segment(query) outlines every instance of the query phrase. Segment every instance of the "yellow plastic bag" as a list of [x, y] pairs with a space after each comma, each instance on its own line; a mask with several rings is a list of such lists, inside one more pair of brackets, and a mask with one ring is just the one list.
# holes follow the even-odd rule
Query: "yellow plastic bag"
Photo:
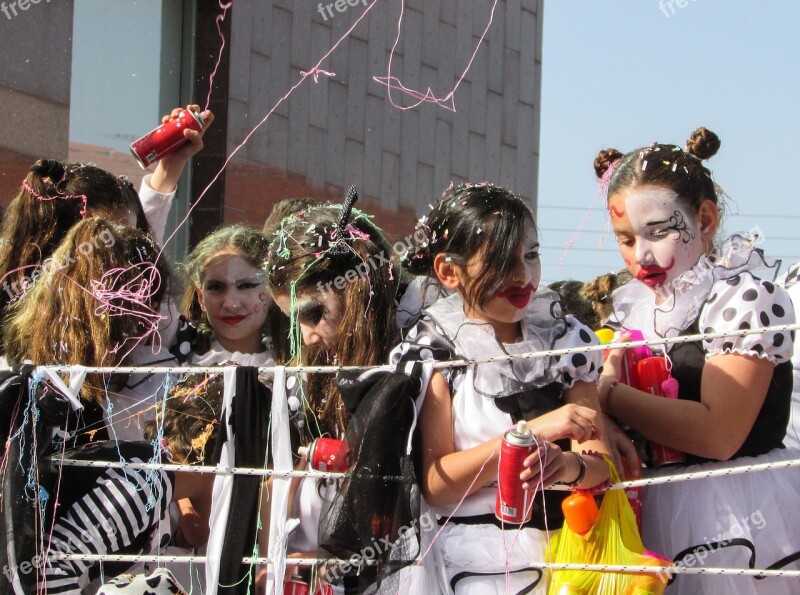
[[[547, 560], [552, 563], [570, 564], [645, 565], [654, 567], [654, 573], [616, 573], [587, 570], [553, 570], [549, 595], [662, 595], [669, 579], [668, 574], [662, 570], [673, 565], [670, 561], [656, 554], [645, 551], [638, 530], [634, 514], [623, 490], [609, 490], [604, 494], [598, 517], [591, 529], [584, 535], [574, 533], [565, 522], [563, 529], [553, 536], [548, 547]], [[603, 456], [604, 461], [609, 465], [611, 484], [621, 480], [610, 458]]]

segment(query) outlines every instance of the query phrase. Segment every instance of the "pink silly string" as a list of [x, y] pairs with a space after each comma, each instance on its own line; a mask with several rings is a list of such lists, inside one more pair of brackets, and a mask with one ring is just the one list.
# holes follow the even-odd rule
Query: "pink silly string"
[[[149, 262], [124, 268], [115, 268], [104, 273], [100, 280], [92, 280], [88, 292], [101, 303], [95, 310], [96, 316], [130, 316], [147, 329], [141, 337], [134, 337], [134, 345], [117, 361], [124, 361], [137, 346], [151, 337], [154, 352], [160, 351], [161, 341], [158, 324], [164, 317], [150, 307], [151, 299], [159, 290], [161, 283], [160, 274], [155, 266]], [[120, 284], [120, 278], [127, 276], [130, 270], [135, 268], [137, 272], [133, 279]], [[127, 340], [111, 349], [110, 353], [117, 355]], [[138, 308], [124, 307], [122, 303], [127, 303]]]
[[88, 215], [87, 203], [88, 199], [86, 195], [67, 195], [58, 193], [54, 196], [50, 197], [41, 195], [34, 190], [28, 183], [26, 179], [22, 184], [22, 187], [35, 198], [42, 201], [49, 201], [61, 199], [65, 200], [74, 199], [82, 199], [82, 207], [80, 211], [82, 218], [86, 218]]
[[218, 4], [223, 12], [215, 18], [215, 21], [218, 34], [221, 43], [215, 67], [209, 77], [209, 86], [207, 98], [204, 110], [202, 111], [207, 111], [209, 108], [213, 87], [213, 82], [221, 62], [223, 51], [225, 47], [225, 38], [221, 29], [221, 23], [225, 20], [228, 10], [232, 5], [232, 0], [224, 5], [221, 0], [218, 0]]
[[255, 133], [271, 116], [307, 79], [311, 73], [320, 72], [320, 66], [343, 42], [368, 14], [376, 4], [378, 0], [373, 0], [362, 13], [329, 50], [325, 52], [315, 64], [295, 83], [289, 89], [270, 109], [267, 113], [245, 137], [241, 143], [234, 148], [221, 167], [197, 198], [191, 205], [183, 219], [178, 223], [175, 229], [164, 242], [155, 260], [158, 262], [165, 247], [172, 239], [186, 222], [195, 208], [213, 185], [217, 181], [232, 159], [245, 145]]
[[[423, 553], [414, 565], [416, 567], [420, 566], [431, 551], [436, 541], [450, 522], [450, 518], [455, 517], [457, 512], [460, 508], [468, 496], [472, 495], [472, 489], [488, 463], [497, 452], [497, 446], [489, 455], [483, 463], [472, 481], [452, 512], [448, 515], [448, 519], [440, 528], [431, 540], [431, 542]], [[411, 577], [411, 573], [408, 573], [403, 581], [399, 586], [396, 595], [400, 594], [404, 585]]]
[[326, 76], [331, 77], [336, 75], [336, 73], [324, 70], [317, 67], [315, 67], [308, 71], [300, 71], [300, 73], [304, 78], [308, 76], [313, 76], [314, 82], [317, 83], [319, 82], [318, 77], [322, 75]]
[[[563, 252], [559, 260], [559, 267], [563, 266], [569, 252], [576, 242], [587, 223], [589, 218], [595, 207], [599, 199], [603, 198], [606, 206], [608, 202], [607, 192], [611, 177], [618, 166], [621, 162], [621, 159], [616, 159], [606, 170], [600, 180], [596, 194], [593, 201], [588, 210], [574, 234], [567, 243]], [[601, 244], [604, 237], [600, 237]]]
[[[387, 87], [388, 99], [392, 106], [402, 110], [413, 109], [426, 102], [434, 103], [450, 111], [456, 112], [454, 100], [455, 93], [470, 70], [478, 52], [493, 22], [495, 10], [498, 4], [498, 0], [494, 0], [487, 23], [466, 66], [450, 92], [442, 98], [438, 98], [429, 86], [425, 93], [404, 86], [398, 78], [392, 75], [392, 63], [400, 38], [405, 9], [405, 0], [401, 4], [401, 8], [397, 28], [397, 33], [390, 54], [386, 77], [372, 77], [375, 81]], [[391, 93], [393, 89], [400, 91], [416, 100], [412, 105], [403, 107], [395, 103]]]

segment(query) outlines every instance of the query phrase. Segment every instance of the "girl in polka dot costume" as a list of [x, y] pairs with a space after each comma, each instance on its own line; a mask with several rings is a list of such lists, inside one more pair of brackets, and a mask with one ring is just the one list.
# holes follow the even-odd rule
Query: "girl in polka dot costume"
[[[608, 467], [600, 458], [580, 452], [606, 451], [595, 383], [602, 367], [599, 352], [545, 358], [523, 359], [434, 371], [420, 394], [422, 493], [443, 527], [433, 546], [441, 591], [460, 594], [548, 593], [548, 577], [529, 563], [544, 561], [549, 531], [562, 527], [560, 503], [566, 493], [550, 491], [536, 496], [532, 520], [521, 529], [515, 525], [501, 525], [494, 515], [498, 463], [502, 435], [519, 421], [525, 420], [541, 447], [525, 461], [528, 468], [521, 475], [526, 490], [535, 490], [560, 481], [586, 490], [608, 480]], [[426, 309], [420, 322], [410, 330], [405, 342], [393, 351], [393, 361], [471, 359], [592, 345], [598, 342], [590, 329], [571, 316], [562, 315], [556, 293], [538, 289], [541, 276], [538, 235], [532, 213], [519, 198], [502, 188], [488, 184], [467, 184], [449, 188], [421, 224], [425, 237], [404, 262], [412, 273], [433, 276], [443, 288], [454, 292]]]
[[[689, 139], [686, 150], [673, 145], [654, 144], [624, 155], [613, 149], [601, 152], [594, 165], [607, 191], [609, 213], [621, 254], [634, 279], [614, 292], [611, 325], [621, 329], [638, 329], [649, 339], [752, 329], [795, 322], [790, 296], [781, 288], [755, 274], [760, 267], [773, 276], [762, 253], [754, 247], [758, 238], [739, 234], [715, 245], [720, 218], [719, 191], [701, 160], [712, 157], [721, 145], [715, 133], [701, 127]], [[777, 331], [719, 338], [666, 346], [666, 354], [679, 387], [677, 400], [657, 397], [617, 382], [622, 365], [622, 350], [611, 352], [598, 385], [603, 409], [654, 442], [686, 453], [688, 467], [667, 469], [671, 473], [777, 461], [787, 458], [782, 443], [786, 430], [792, 386], [793, 333]], [[706, 564], [717, 567], [783, 567], [800, 548], [800, 524], [796, 510], [800, 495], [800, 478], [794, 469], [653, 486], [645, 488], [643, 537], [646, 548], [667, 554], [680, 565]], [[788, 594], [796, 591], [796, 581], [778, 578], [758, 580], [751, 577], [680, 575], [666, 593]]]

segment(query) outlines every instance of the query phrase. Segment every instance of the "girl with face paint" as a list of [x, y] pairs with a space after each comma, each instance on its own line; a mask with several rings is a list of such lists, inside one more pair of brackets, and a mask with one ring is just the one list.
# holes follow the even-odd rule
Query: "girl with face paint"
[[[702, 161], [714, 155], [721, 145], [715, 133], [700, 127], [689, 139], [686, 150], [673, 145], [654, 144], [623, 155], [615, 150], [602, 151], [595, 161], [596, 173], [607, 190], [608, 211], [622, 258], [634, 278], [612, 295], [614, 312], [608, 325], [620, 330], [639, 329], [650, 340], [692, 334], [733, 332], [794, 323], [794, 313], [788, 293], [769, 280], [756, 275], [756, 269], [770, 266], [755, 245], [759, 238], [740, 234], [715, 244], [720, 218], [718, 190]], [[623, 350], [611, 351], [598, 386], [603, 410], [636, 430], [652, 442], [686, 452], [689, 472], [730, 465], [731, 459], [744, 465], [786, 459], [782, 444], [788, 419], [792, 385], [791, 359], [794, 332], [766, 331], [653, 348], [667, 358], [678, 387], [678, 399], [658, 397], [619, 383]], [[667, 554], [679, 564], [688, 563], [683, 557], [707, 554], [708, 564], [719, 567], [739, 567], [742, 559], [735, 544], [743, 544], [755, 553], [757, 567], [786, 564], [785, 555], [800, 551], [800, 522], [791, 510], [800, 497], [800, 478], [796, 469], [781, 473], [744, 474], [715, 479], [650, 486], [645, 490], [643, 538], [647, 548]], [[769, 584], [746, 577], [679, 575], [670, 591], [677, 593], [721, 592], [789, 594], [793, 588], [788, 580], [773, 580]], [[741, 524], [740, 520], [758, 512], [767, 515], [768, 532]]]
[[[269, 315], [272, 299], [267, 289], [265, 275], [262, 267], [268, 252], [268, 239], [258, 230], [238, 224], [222, 227], [203, 239], [188, 256], [185, 267], [189, 281], [184, 294], [183, 305], [184, 316], [200, 330], [200, 339], [192, 350], [189, 360], [192, 365], [207, 366], [232, 361], [241, 365], [260, 366], [274, 366], [273, 351], [265, 346], [269, 341]], [[190, 349], [188, 344], [183, 346], [184, 351]]]
[[[305, 558], [363, 556], [376, 563], [357, 571], [326, 571], [322, 578], [343, 587], [345, 593], [361, 593], [380, 580], [381, 592], [428, 593], [424, 573], [411, 569], [409, 579], [399, 589], [406, 576], [399, 568], [414, 561], [416, 554], [409, 546], [416, 539], [398, 540], [398, 527], [419, 526], [418, 503], [407, 449], [415, 392], [381, 390], [403, 376], [375, 368], [384, 365], [400, 337], [395, 322], [399, 271], [392, 256], [392, 246], [367, 214], [352, 207], [358, 193], [351, 187], [344, 205], [312, 205], [284, 218], [274, 234], [267, 265], [269, 288], [290, 329], [289, 338], [277, 351], [277, 360], [306, 365], [358, 366], [366, 369], [288, 377], [290, 419], [300, 432], [303, 445], [324, 437], [346, 441], [349, 478], [344, 481], [322, 481], [310, 477], [301, 481], [289, 515], [299, 519], [299, 526], [289, 539], [288, 551]], [[387, 476], [405, 475], [407, 481], [370, 481], [376, 470]], [[392, 547], [375, 551], [375, 542], [392, 543]], [[383, 565], [390, 552], [392, 564]]]
[[[599, 458], [580, 453], [587, 450], [607, 452], [595, 384], [602, 363], [596, 351], [558, 358], [521, 359], [435, 371], [420, 390], [422, 493], [443, 527], [434, 544], [441, 591], [465, 594], [517, 592], [547, 593], [548, 577], [529, 563], [544, 560], [548, 532], [561, 526], [560, 504], [565, 492], [541, 492], [535, 498], [532, 520], [522, 527], [498, 522], [495, 515], [499, 452], [503, 434], [520, 421], [525, 421], [540, 445], [519, 478], [527, 490], [537, 490], [558, 482], [588, 489], [608, 479], [608, 466]], [[426, 274], [452, 293], [424, 310], [422, 318], [393, 353], [393, 361], [476, 359], [596, 344], [595, 335], [574, 317], [561, 315], [556, 294], [540, 287], [539, 237], [531, 211], [522, 200], [503, 188], [486, 183], [461, 185], [448, 189], [419, 227], [425, 234], [403, 263], [412, 274]]]

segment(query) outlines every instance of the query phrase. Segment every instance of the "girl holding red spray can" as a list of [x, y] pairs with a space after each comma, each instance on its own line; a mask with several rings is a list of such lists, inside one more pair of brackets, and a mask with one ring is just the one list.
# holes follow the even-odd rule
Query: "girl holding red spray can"
[[[609, 324], [621, 329], [639, 328], [649, 341], [703, 334], [703, 339], [663, 345], [678, 389], [653, 381], [656, 390], [639, 390], [621, 383], [623, 349], [613, 351], [606, 361], [599, 391], [604, 411], [628, 424], [652, 442], [685, 453], [686, 462], [663, 473], [671, 475], [786, 461], [791, 455], [783, 447], [790, 408], [792, 385], [791, 359], [794, 336], [781, 328], [794, 322], [794, 311], [788, 294], [772, 282], [777, 266], [757, 245], [759, 238], [753, 233], [736, 234], [726, 239], [716, 237], [724, 196], [703, 162], [721, 149], [720, 139], [707, 128], [698, 128], [683, 146], [655, 143], [624, 154], [612, 149], [601, 152], [594, 165], [607, 196], [608, 214], [624, 261], [635, 278], [612, 294], [614, 314]], [[779, 473], [739, 473], [695, 481], [680, 481], [648, 486], [644, 493], [643, 541], [649, 549], [662, 552], [679, 565], [694, 565], [703, 553], [712, 553], [705, 562], [716, 567], [742, 567], [742, 553], [730, 544], [745, 544], [759, 567], [781, 568], [800, 553], [800, 519], [796, 513], [800, 484], [797, 472]], [[742, 576], [683, 575], [676, 577], [668, 592], [676, 594], [720, 593], [789, 595], [797, 590], [790, 580], [769, 582]], [[653, 392], [669, 393], [678, 398], [666, 398]]]
[[[607, 451], [603, 421], [597, 409], [595, 381], [601, 364], [600, 352], [581, 352], [559, 358], [519, 359], [438, 370], [422, 385], [420, 414], [423, 493], [442, 527], [433, 546], [441, 592], [454, 592], [458, 595], [508, 592], [547, 593], [548, 576], [529, 564], [544, 560], [548, 532], [561, 526], [560, 504], [565, 492], [532, 493], [558, 481], [588, 489], [608, 479], [608, 466], [596, 457], [581, 454], [581, 449]], [[524, 202], [503, 188], [486, 183], [450, 187], [417, 229], [421, 237], [406, 258], [405, 265], [413, 274], [426, 275], [452, 294], [427, 308], [418, 324], [408, 332], [407, 340], [394, 350], [392, 361], [475, 359], [597, 344], [592, 330], [561, 311], [557, 293], [538, 289], [541, 275], [538, 253], [539, 240], [532, 214]]]

